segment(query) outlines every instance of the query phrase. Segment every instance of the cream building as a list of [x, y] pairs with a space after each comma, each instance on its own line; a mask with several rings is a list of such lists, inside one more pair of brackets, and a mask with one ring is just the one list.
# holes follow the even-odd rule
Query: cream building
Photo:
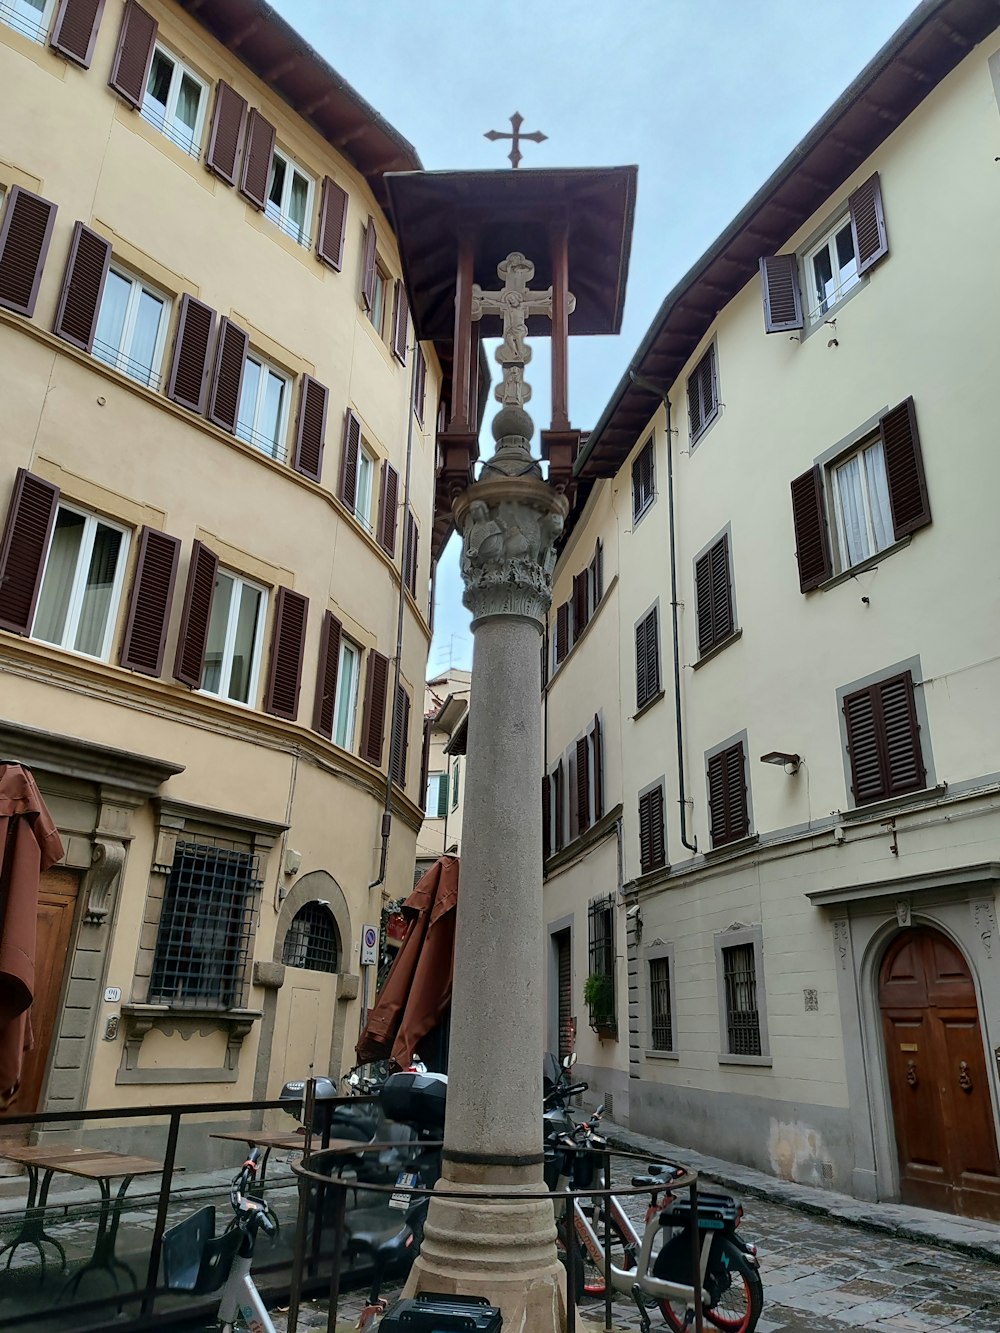
[[417, 839], [415, 872], [418, 877], [444, 852], [460, 854], [461, 846], [464, 786], [464, 761], [470, 694], [471, 671], [454, 668], [426, 682], [425, 690], [424, 725], [424, 819]]
[[360, 966], [361, 929], [410, 886], [424, 793], [420, 785], [421, 706], [428, 648], [435, 434], [443, 376], [434, 346], [415, 347], [382, 173], [419, 168], [416, 152], [263, 2], [19, 0], [0, 9], [0, 80], [6, 109], [0, 136], [0, 523], [0, 754], [34, 769], [68, 852], [43, 883], [35, 1041], [15, 1111], [275, 1096], [284, 1079], [348, 1067], [374, 969]]
[[1000, 358], [997, 157], [1000, 134], [1000, 33], [993, 4], [927, 0], [912, 16], [668, 296], [576, 463], [578, 490], [571, 533], [560, 558], [549, 630], [545, 722], [550, 1044], [576, 1039], [581, 1073], [632, 1127], [809, 1184], [992, 1217], [999, 1215], [1000, 981], [995, 894], [1000, 878], [1000, 608], [995, 498], [1000, 488], [992, 388]]

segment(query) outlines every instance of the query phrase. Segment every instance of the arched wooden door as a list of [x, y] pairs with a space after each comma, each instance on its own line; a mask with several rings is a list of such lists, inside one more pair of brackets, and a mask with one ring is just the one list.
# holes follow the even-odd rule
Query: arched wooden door
[[956, 947], [940, 932], [923, 926], [906, 930], [889, 946], [881, 967], [879, 996], [897, 1143], [902, 1202], [971, 1216], [1000, 1219], [1000, 1169], [993, 1109], [974, 985], [966, 962]]

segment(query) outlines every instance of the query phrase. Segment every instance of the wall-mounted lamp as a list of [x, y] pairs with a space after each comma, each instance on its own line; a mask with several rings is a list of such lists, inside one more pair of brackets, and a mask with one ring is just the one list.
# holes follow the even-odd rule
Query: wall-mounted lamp
[[761, 756], [760, 761], [765, 763], [784, 766], [785, 772], [791, 775], [797, 773], [801, 762], [800, 754], [777, 751], [771, 751]]

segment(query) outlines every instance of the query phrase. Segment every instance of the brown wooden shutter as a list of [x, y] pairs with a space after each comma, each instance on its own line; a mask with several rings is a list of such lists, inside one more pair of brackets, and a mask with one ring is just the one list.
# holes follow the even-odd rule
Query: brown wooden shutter
[[[392, 773], [392, 781], [401, 788], [405, 788], [408, 747], [410, 701], [404, 688], [401, 684], [396, 690], [395, 705], [393, 712], [390, 761]], [[447, 793], [448, 785], [448, 775], [446, 771], [443, 786]]]
[[215, 369], [207, 414], [210, 421], [231, 433], [235, 432], [239, 408], [246, 354], [249, 342], [248, 334], [226, 316], [221, 318], [217, 345]]
[[157, 21], [134, 0], [128, 0], [124, 13], [116, 52], [109, 81], [110, 85], [135, 109], [141, 107], [145, 92], [158, 29]]
[[366, 311], [371, 311], [374, 297], [376, 257], [376, 230], [373, 217], [369, 215], [366, 226], [363, 249], [361, 296], [362, 303]]
[[361, 440], [361, 428], [359, 419], [348, 409], [346, 413], [338, 492], [340, 498], [353, 515], [355, 511], [357, 498], [358, 463]]
[[646, 679], [646, 670], [647, 654], [646, 643], [647, 623], [645, 619], [635, 625], [635, 662], [636, 684], [636, 706], [637, 710], [643, 706], [649, 695]]
[[385, 726], [385, 714], [387, 694], [389, 660], [383, 655], [374, 650], [369, 652], [362, 719], [361, 758], [377, 767], [381, 766]]
[[876, 172], [849, 197], [848, 204], [859, 274], [865, 273], [888, 254], [889, 249], [878, 173]]
[[378, 542], [391, 558], [395, 553], [398, 518], [397, 510], [399, 473], [385, 460], [382, 467], [378, 535]]
[[595, 549], [595, 554], [590, 567], [594, 610], [598, 606], [603, 596], [603, 542], [598, 538]]
[[303, 375], [299, 410], [292, 464], [293, 468], [318, 483], [321, 478], [328, 404], [328, 389], [309, 375]]
[[78, 221], [75, 226], [61, 294], [54, 325], [54, 332], [63, 339], [89, 353], [92, 349], [98, 314], [111, 258], [112, 246], [108, 241]]
[[551, 835], [551, 814], [552, 782], [550, 776], [545, 774], [542, 778], [541, 790], [542, 810], [542, 831], [543, 859], [551, 855], [552, 848]]
[[323, 180], [317, 246], [317, 255], [325, 263], [338, 272], [342, 267], [349, 194], [327, 175]]
[[278, 587], [268, 680], [264, 705], [264, 711], [291, 721], [297, 718], [308, 610], [308, 598], [284, 586]]
[[395, 283], [395, 300], [393, 320], [392, 345], [393, 356], [401, 363], [405, 365], [406, 359], [409, 311], [407, 295], [402, 281], [397, 279]]
[[422, 426], [424, 421], [426, 393], [426, 361], [422, 349], [418, 346], [416, 350], [416, 361], [414, 373], [414, 409], [418, 420]]
[[236, 185], [238, 159], [243, 144], [248, 111], [248, 102], [227, 83], [220, 80], [217, 85], [206, 160], [206, 165], [212, 172], [231, 185]]
[[749, 828], [743, 745], [739, 742], [711, 757], [708, 764], [709, 809], [711, 822], [710, 833], [713, 846], [719, 846], [746, 836]]
[[664, 867], [665, 861], [663, 786], [659, 785], [640, 796], [639, 806], [640, 874]]
[[334, 726], [340, 651], [342, 636], [342, 623], [327, 609], [323, 619], [312, 728], [328, 739], [332, 739]]
[[0, 306], [29, 317], [33, 314], [42, 273], [58, 206], [16, 185], [11, 188], [0, 230]]
[[888, 486], [895, 538], [899, 540], [904, 536], [930, 523], [931, 515], [915, 413], [914, 400], [910, 397], [884, 415], [879, 422], [883, 442]]
[[61, 0], [50, 38], [50, 45], [61, 54], [85, 68], [90, 67], [99, 26], [104, 7], [105, 0]]
[[591, 734], [593, 758], [593, 782], [594, 796], [593, 805], [595, 822], [599, 820], [604, 814], [603, 746], [600, 716], [595, 714], [593, 730]]
[[0, 546], [0, 628], [25, 636], [30, 633], [60, 494], [58, 487], [20, 467], [16, 474]]
[[823, 495], [822, 469], [817, 465], [791, 482], [791, 493], [797, 562], [799, 571], [800, 589], [803, 593], [816, 587], [830, 577], [832, 568]]
[[572, 605], [573, 615], [573, 629], [574, 643], [588, 623], [588, 571], [583, 571], [573, 577]]
[[852, 790], [856, 806], [922, 788], [927, 778], [922, 759], [911, 675], [907, 672], [845, 696], [843, 704], [852, 777]]
[[255, 108], [250, 111], [246, 135], [246, 144], [239, 187], [241, 193], [260, 210], [264, 209], [267, 197], [275, 140], [275, 127]]
[[633, 518], [638, 517], [652, 497], [653, 489], [653, 470], [654, 466], [653, 443], [651, 438], [633, 461], [632, 470]]
[[576, 809], [578, 832], [582, 834], [590, 827], [590, 789], [589, 766], [589, 745], [587, 736], [583, 736], [576, 741]]
[[200, 414], [205, 410], [210, 349], [215, 319], [215, 311], [185, 292], [181, 300], [179, 316], [166, 392], [166, 397]]
[[180, 539], [147, 526], [142, 528], [120, 657], [121, 665], [127, 669], [153, 676], [159, 676], [161, 671], [181, 546]]
[[556, 617], [555, 650], [555, 664], [558, 665], [567, 656], [569, 644], [570, 605], [568, 601], [563, 603], [557, 608]]
[[733, 617], [728, 552], [728, 537], [725, 535], [696, 562], [695, 573], [698, 641], [700, 654], [704, 654], [717, 644], [725, 640], [733, 631]]
[[548, 666], [549, 668], [549, 638], [546, 631], [542, 636], [540, 652], [541, 684], [541, 688], [543, 693], [548, 683], [549, 677]]
[[660, 691], [659, 646], [658, 641], [658, 622], [657, 613], [654, 608], [636, 627], [636, 680], [637, 710], [656, 697]]
[[418, 541], [419, 536], [416, 522], [412, 512], [407, 510], [404, 535], [403, 566], [402, 573], [404, 584], [410, 592], [412, 596], [416, 597], [417, 565]]
[[798, 262], [794, 253], [761, 257], [759, 261], [763, 299], [765, 331], [771, 333], [803, 329], [804, 323], [798, 272]]
[[711, 345], [691, 375], [688, 382], [688, 397], [690, 432], [692, 439], [700, 434], [714, 417], [718, 406], [716, 384], [715, 361], [715, 346]]
[[209, 548], [196, 539], [193, 544], [173, 672], [174, 677], [194, 689], [200, 688], [203, 674], [208, 633], [218, 568], [218, 558]]
[[429, 776], [429, 771], [431, 736], [431, 721], [426, 716], [423, 721], [422, 745], [419, 790], [419, 800], [425, 803]]
[[553, 787], [554, 827], [554, 851], [558, 851], [565, 845], [565, 771], [563, 762], [560, 758], [552, 775]]

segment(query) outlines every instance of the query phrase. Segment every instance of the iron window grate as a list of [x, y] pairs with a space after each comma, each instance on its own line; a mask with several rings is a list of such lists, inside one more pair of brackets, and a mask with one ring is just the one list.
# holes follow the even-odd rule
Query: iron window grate
[[651, 1006], [651, 1049], [661, 1051], [673, 1051], [672, 1012], [670, 990], [670, 969], [669, 958], [664, 957], [649, 961], [649, 971]]
[[165, 1001], [178, 1006], [239, 1008], [245, 1006], [248, 969], [252, 953], [258, 891], [261, 885], [257, 855], [209, 843], [178, 842], [166, 888], [150, 983], [150, 1001]]
[[335, 974], [339, 969], [340, 946], [336, 925], [329, 909], [320, 902], [310, 902], [298, 911], [290, 924], [283, 946], [282, 961], [287, 966]]
[[589, 975], [593, 978], [599, 978], [606, 983], [596, 988], [596, 999], [589, 1004], [591, 1025], [612, 1028], [616, 1027], [615, 961], [614, 934], [614, 899], [611, 894], [591, 901], [588, 910]]
[[727, 1029], [729, 1053], [735, 1055], [761, 1055], [761, 1043], [754, 950], [752, 943], [727, 947], [722, 949], [725, 990]]

